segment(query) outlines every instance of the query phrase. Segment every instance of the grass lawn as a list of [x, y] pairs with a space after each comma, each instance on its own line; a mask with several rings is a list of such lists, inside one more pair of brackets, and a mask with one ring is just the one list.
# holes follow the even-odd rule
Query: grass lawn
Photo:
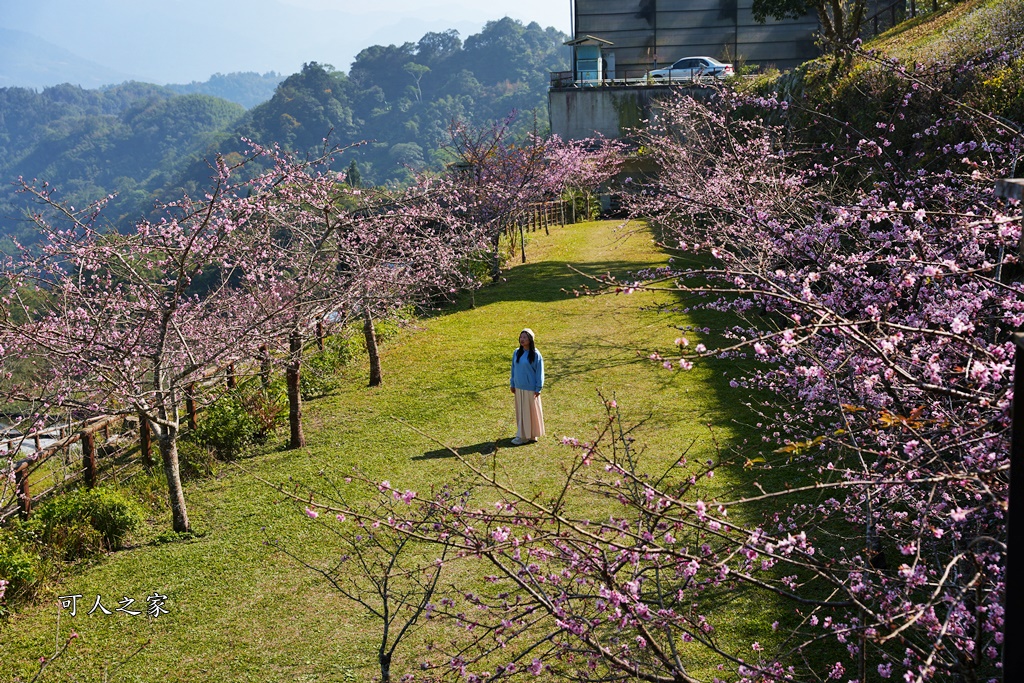
[[[242, 461], [243, 467], [266, 480], [315, 483], [321, 469], [339, 477], [357, 465], [375, 479], [389, 479], [396, 488], [420, 490], [451, 478], [459, 463], [438, 445], [396, 421], [396, 417], [471, 455], [499, 448], [496, 459], [524, 488], [540, 490], [558, 481], [570, 451], [557, 443], [562, 435], [589, 438], [605, 415], [596, 391], [617, 399], [627, 422], [646, 420], [636, 435], [656, 463], [669, 463], [693, 443], [690, 457], [714, 455], [710, 422], [721, 445], [753, 435], [738, 425], [740, 392], [730, 390], [719, 366], [704, 364], [687, 373], [666, 371], [645, 358], [653, 350], [669, 351], [679, 333], [671, 326], [690, 322], [678, 314], [658, 313], [648, 307], [674, 302], [668, 292], [576, 297], [571, 290], [586, 283], [570, 266], [591, 274], [620, 273], [664, 265], [669, 257], [654, 246], [648, 230], [607, 220], [529, 234], [528, 263], [509, 268], [501, 282], [477, 292], [475, 309], [467, 302], [405, 328], [383, 351], [384, 386], [367, 389], [365, 363], [349, 367], [341, 390], [305, 405], [307, 449], [284, 451], [285, 436]], [[278, 493], [237, 468], [224, 465], [214, 477], [190, 484], [185, 494], [197, 537], [163, 544], [156, 536], [170, 527], [168, 515], [158, 516], [132, 546], [73, 574], [0, 627], [0, 680], [32, 680], [40, 657], [53, 655], [56, 639], [74, 629], [80, 636], [41, 678], [48, 681], [103, 681], [107, 672], [148, 640], [143, 652], [109, 674], [109, 681], [369, 681], [376, 671], [374, 625], [317, 576], [263, 544], [272, 537], [312, 559], [330, 557], [334, 549], [328, 534]], [[532, 327], [545, 360], [547, 378], [543, 398], [548, 436], [536, 445], [513, 448], [508, 442], [515, 428], [508, 378], [510, 357], [522, 327]], [[113, 611], [123, 596], [136, 599], [135, 608], [154, 592], [167, 596], [166, 613], [153, 620], [142, 616], [87, 614], [98, 596]], [[719, 494], [750, 476], [735, 467], [714, 480]], [[772, 619], [743, 618], [739, 609], [736, 627], [760, 633]], [[80, 593], [77, 616], [59, 608], [55, 596]]]

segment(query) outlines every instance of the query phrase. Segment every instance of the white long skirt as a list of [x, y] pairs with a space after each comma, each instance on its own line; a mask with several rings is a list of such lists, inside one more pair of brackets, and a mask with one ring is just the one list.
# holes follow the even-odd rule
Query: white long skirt
[[531, 441], [545, 435], [543, 412], [541, 398], [532, 391], [516, 389], [515, 394], [515, 405], [517, 432], [516, 436], [522, 441]]

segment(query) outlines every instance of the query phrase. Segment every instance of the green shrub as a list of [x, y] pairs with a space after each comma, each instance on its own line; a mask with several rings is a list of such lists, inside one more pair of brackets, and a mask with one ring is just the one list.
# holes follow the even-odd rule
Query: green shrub
[[300, 377], [300, 392], [303, 400], [308, 400], [329, 394], [339, 387], [340, 381], [337, 373], [340, 369], [339, 363], [327, 350], [323, 352], [316, 352], [303, 359]]
[[86, 521], [56, 525], [47, 531], [45, 553], [56, 560], [72, 561], [102, 554], [106, 548], [113, 547], [106, 544], [102, 533]]
[[469, 276], [473, 281], [482, 283], [489, 279], [490, 271], [490, 256], [488, 252], [484, 251], [476, 251], [465, 257], [459, 264], [459, 270]]
[[[84, 556], [77, 552], [91, 554], [96, 544], [101, 549], [113, 549], [120, 548], [127, 535], [140, 526], [144, 518], [141, 506], [118, 490], [100, 487], [92, 489], [80, 489], [46, 500], [35, 513], [34, 521], [42, 526], [42, 541], [62, 548], [67, 559]], [[89, 532], [88, 528], [98, 532], [99, 537]]]
[[[191, 434], [194, 444], [212, 450], [217, 459], [230, 460], [237, 457], [252, 444], [264, 443], [276, 430], [284, 417], [287, 406], [284, 401], [284, 391], [281, 383], [273, 382], [268, 390], [251, 384], [234, 390], [221, 396], [201, 413], [196, 429]], [[209, 474], [212, 465], [200, 450], [191, 448], [185, 457], [190, 458], [197, 477]]]
[[329, 394], [337, 388], [340, 382], [338, 375], [342, 368], [348, 365], [363, 352], [361, 327], [356, 335], [356, 326], [352, 325], [340, 333], [326, 337], [323, 351], [317, 351], [304, 358], [300, 378], [300, 392], [304, 400], [308, 400]]
[[40, 558], [33, 545], [11, 530], [5, 529], [0, 529], [0, 579], [8, 582], [5, 599], [8, 601], [31, 592], [40, 577]]
[[245, 410], [255, 423], [255, 432], [253, 437], [254, 443], [265, 443], [269, 437], [276, 433], [277, 428], [285, 418], [287, 411], [286, 389], [282, 381], [271, 383], [270, 388], [264, 389], [252, 385], [239, 389], [236, 393]]
[[248, 412], [235, 391], [222, 396], [212, 403], [200, 416], [196, 429], [193, 433], [194, 443], [213, 449], [218, 459], [229, 460], [236, 458], [244, 449], [255, 442], [259, 427], [256, 421]]
[[[162, 467], [159, 464], [150, 471], [141, 470], [119, 482], [119, 486], [141, 504], [143, 508], [151, 512], [159, 512], [167, 509], [169, 505], [166, 477]], [[179, 460], [181, 459], [180, 448], [181, 441], [179, 441]]]
[[406, 306], [391, 313], [385, 318], [379, 320], [375, 320], [375, 333], [379, 347], [385, 345], [392, 341], [397, 337], [401, 330], [403, 325], [407, 324], [415, 315], [415, 309], [411, 306]]
[[[207, 477], [213, 473], [213, 463], [214, 459], [211, 447], [193, 440], [183, 439], [178, 442], [179, 476], [184, 481], [190, 481]], [[166, 498], [166, 488], [163, 492]]]

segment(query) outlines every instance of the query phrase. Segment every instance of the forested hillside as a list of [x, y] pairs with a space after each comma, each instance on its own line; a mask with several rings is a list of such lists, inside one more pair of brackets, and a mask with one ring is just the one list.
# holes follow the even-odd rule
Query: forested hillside
[[272, 98], [277, 85], [284, 79], [284, 75], [272, 71], [262, 74], [251, 72], [239, 72], [226, 74], [216, 73], [204, 82], [193, 81], [187, 84], [167, 84], [167, 88], [178, 94], [204, 94], [222, 98], [240, 104], [249, 109]]
[[64, 85], [37, 92], [21, 88], [0, 89], [0, 235], [17, 235], [26, 207], [10, 186], [19, 176], [47, 181], [76, 206], [115, 193], [107, 218], [122, 225], [147, 211], [155, 199], [171, 197], [182, 188], [196, 190], [210, 174], [207, 160], [217, 152], [228, 153], [240, 150], [242, 136], [267, 144], [277, 143], [300, 154], [315, 153], [328, 137], [337, 146], [366, 141], [337, 160], [340, 168], [355, 160], [363, 183], [403, 182], [413, 172], [438, 163], [438, 150], [446, 142], [449, 123], [457, 118], [479, 126], [517, 111], [519, 130], [547, 127], [546, 94], [548, 71], [567, 68], [566, 36], [557, 30], [506, 18], [488, 23], [481, 32], [462, 40], [456, 30], [427, 34], [416, 43], [370, 47], [360, 52], [348, 73], [313, 62], [282, 81], [269, 100], [249, 110], [210, 94], [232, 99], [251, 98], [278, 74], [231, 74], [202, 83], [163, 87], [132, 82], [99, 91]]
[[344, 145], [364, 141], [369, 144], [351, 152], [364, 182], [379, 183], [405, 179], [410, 171], [418, 170], [436, 161], [437, 150], [446, 142], [449, 123], [457, 118], [478, 125], [518, 112], [519, 127], [547, 126], [546, 93], [549, 72], [563, 68], [569, 62], [564, 33], [506, 19], [488, 23], [482, 31], [462, 41], [456, 31], [428, 33], [416, 43], [370, 47], [359, 53], [348, 74], [312, 62], [280, 84], [272, 100], [255, 108], [239, 133], [265, 143], [276, 141], [295, 151], [312, 152], [321, 148], [329, 131], [332, 143]]
[[0, 234], [7, 237], [24, 235], [25, 200], [14, 192], [17, 177], [45, 181], [57, 188], [61, 196], [79, 206], [112, 194], [116, 195], [106, 214], [108, 220], [118, 222], [136, 217], [166, 188], [178, 184], [182, 170], [194, 159], [214, 148], [229, 128], [245, 113], [242, 106], [205, 95], [177, 95], [164, 88], [148, 84], [130, 83], [103, 90], [87, 90], [71, 85], [54, 86], [40, 93], [24, 88], [0, 89], [0, 175], [4, 186], [0, 198]]

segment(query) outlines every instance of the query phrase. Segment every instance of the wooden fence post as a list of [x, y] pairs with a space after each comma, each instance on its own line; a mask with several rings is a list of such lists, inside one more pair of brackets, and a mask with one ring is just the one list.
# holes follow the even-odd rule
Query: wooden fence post
[[196, 419], [196, 408], [194, 396], [195, 388], [195, 382], [188, 384], [186, 396], [186, 410], [188, 418], [188, 425], [190, 429], [196, 429], [197, 422]]
[[83, 455], [83, 471], [86, 484], [88, 488], [94, 488], [96, 485], [96, 476], [97, 472], [96, 461], [95, 438], [94, 432], [88, 431], [81, 431], [81, 440]]
[[19, 514], [22, 520], [27, 520], [31, 512], [31, 498], [29, 486], [29, 476], [27, 463], [23, 463], [16, 471], [16, 480], [15, 485], [17, 496], [19, 510]]
[[152, 457], [152, 448], [151, 427], [148, 418], [143, 414], [139, 413], [140, 437], [140, 443], [141, 455], [144, 466], [148, 469], [152, 468], [154, 464]]

